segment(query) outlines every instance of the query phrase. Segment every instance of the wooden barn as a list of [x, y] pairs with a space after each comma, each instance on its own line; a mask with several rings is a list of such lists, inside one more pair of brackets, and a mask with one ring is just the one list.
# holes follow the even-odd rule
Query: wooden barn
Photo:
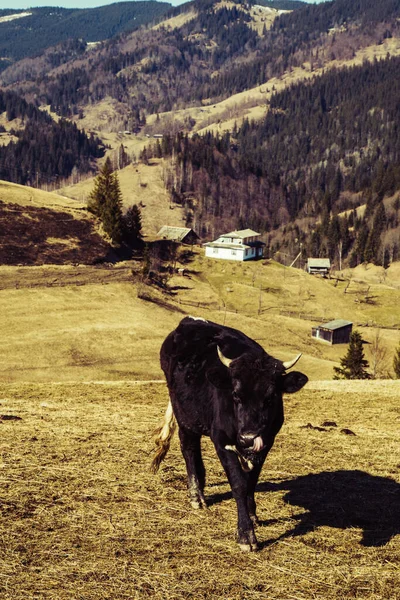
[[166, 240], [175, 242], [185, 244], [191, 245], [199, 243], [199, 237], [195, 231], [190, 228], [170, 226], [163, 226], [157, 234], [157, 240]]
[[330, 271], [331, 266], [329, 258], [307, 258], [307, 272], [310, 274], [318, 274], [324, 276], [328, 275]]
[[349, 341], [352, 330], [352, 322], [341, 319], [337, 319], [312, 328], [312, 337], [331, 344], [339, 344], [348, 343]]

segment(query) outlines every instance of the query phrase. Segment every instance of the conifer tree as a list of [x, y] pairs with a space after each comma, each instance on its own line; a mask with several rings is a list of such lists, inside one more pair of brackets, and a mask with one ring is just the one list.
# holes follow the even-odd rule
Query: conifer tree
[[347, 353], [340, 361], [341, 367], [334, 367], [334, 373], [335, 371], [334, 379], [369, 379], [371, 375], [365, 370], [369, 366], [368, 362], [364, 357], [364, 353], [362, 345], [362, 338], [359, 332], [355, 331], [351, 334]]
[[400, 379], [400, 343], [395, 352], [395, 353], [393, 361], [393, 365], [395, 376], [396, 379]]
[[88, 210], [100, 218], [102, 222], [104, 229], [114, 243], [120, 243], [122, 239], [122, 196], [117, 175], [113, 172], [110, 158], [108, 156], [100, 172], [95, 181], [95, 185], [89, 197], [88, 204]]
[[141, 213], [140, 209], [137, 204], [133, 204], [127, 211], [123, 218], [124, 239], [130, 246], [135, 247], [141, 241], [143, 236], [142, 231], [142, 226]]

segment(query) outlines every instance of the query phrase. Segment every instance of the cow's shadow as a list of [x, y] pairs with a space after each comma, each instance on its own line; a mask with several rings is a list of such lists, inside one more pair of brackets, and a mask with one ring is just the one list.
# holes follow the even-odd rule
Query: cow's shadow
[[[304, 508], [305, 512], [293, 516], [289, 522], [297, 521], [293, 528], [283, 534], [279, 539], [302, 535], [321, 526], [328, 526], [340, 529], [357, 528], [362, 530], [361, 544], [365, 546], [383, 546], [393, 537], [400, 534], [400, 485], [390, 478], [374, 476], [360, 470], [340, 470], [307, 475], [277, 483], [260, 483], [257, 488], [258, 493], [263, 492], [286, 491], [283, 500], [290, 505]], [[212, 504], [221, 501], [228, 495], [222, 494], [212, 496]], [[266, 526], [282, 519], [271, 519], [259, 523]], [[267, 541], [262, 545], [267, 546], [277, 541], [277, 539]]]

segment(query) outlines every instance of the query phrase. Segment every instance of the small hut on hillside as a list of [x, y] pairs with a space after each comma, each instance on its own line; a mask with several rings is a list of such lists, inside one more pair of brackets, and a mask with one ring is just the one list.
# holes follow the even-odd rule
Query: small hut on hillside
[[331, 266], [329, 258], [307, 258], [307, 272], [310, 274], [317, 274], [325, 276], [329, 274]]
[[337, 319], [312, 328], [312, 337], [333, 344], [337, 344], [348, 343], [349, 341], [352, 330], [352, 322], [341, 319]]
[[190, 228], [171, 226], [163, 226], [159, 231], [156, 236], [158, 240], [166, 240], [190, 245], [197, 244], [200, 238], [194, 230]]

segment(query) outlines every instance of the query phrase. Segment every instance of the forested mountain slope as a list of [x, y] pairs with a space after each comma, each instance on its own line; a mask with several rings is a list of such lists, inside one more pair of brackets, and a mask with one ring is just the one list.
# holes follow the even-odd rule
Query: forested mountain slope
[[[393, 242], [400, 232], [400, 202], [396, 200], [385, 208], [382, 200], [400, 190], [400, 109], [399, 105], [400, 57], [380, 62], [367, 63], [361, 67], [331, 71], [311, 82], [301, 83], [273, 96], [270, 109], [262, 122], [244, 122], [241, 128], [221, 135], [163, 137], [161, 145], [158, 141], [146, 154], [173, 157], [170, 175], [167, 182], [176, 201], [186, 206], [188, 222], [192, 222], [205, 236], [214, 234], [216, 223], [226, 229], [249, 227], [263, 231], [270, 231], [300, 218], [304, 219], [302, 233], [297, 228], [296, 235], [312, 255], [328, 254], [334, 260], [341, 240], [341, 259], [351, 254], [352, 263], [357, 264], [365, 260], [383, 263], [399, 253], [399, 245]], [[367, 204], [363, 223], [351, 213], [352, 219], [331, 217], [360, 204]]]
[[104, 155], [104, 149], [99, 139], [78, 129], [75, 123], [62, 119], [56, 122], [47, 113], [42, 111], [13, 92], [0, 92], [0, 116], [4, 113], [7, 120], [11, 122], [18, 118], [21, 124], [18, 130], [10, 130], [15, 140], [0, 146], [0, 178], [21, 184], [42, 185], [70, 176], [74, 169], [79, 173], [85, 173], [94, 169], [96, 159]]
[[80, 39], [84, 42], [93, 42], [102, 41], [124, 31], [131, 31], [159, 17], [169, 9], [171, 5], [166, 2], [140, 0], [133, 2], [121, 2], [91, 9], [67, 9], [59, 7], [52, 7], [34, 8], [23, 10], [0, 10], [0, 65], [1, 70], [6, 68], [9, 64], [28, 56], [36, 56], [49, 47], [57, 45], [61, 42], [72, 39]]
[[[97, 102], [108, 95], [127, 105], [127, 113], [143, 110], [152, 113], [174, 110], [190, 104], [209, 104], [268, 81], [272, 76], [281, 76], [287, 71], [306, 64], [311, 70], [322, 66], [333, 59], [350, 59], [358, 49], [391, 37], [399, 37], [400, 3], [396, 0], [384, 0], [377, 5], [369, 0], [344, 0], [318, 5], [292, 5], [297, 9], [288, 13], [265, 7], [269, 15], [272, 9], [276, 18], [271, 27], [266, 15], [255, 14], [247, 3], [235, 2], [222, 3], [208, 0], [196, 0], [171, 11], [168, 15], [193, 11], [195, 16], [178, 28], [170, 29], [161, 27], [145, 29], [115, 38], [100, 48], [86, 55], [76, 46], [54, 49], [37, 66], [31, 62], [6, 70], [2, 75], [3, 85], [15, 84], [25, 93], [35, 93], [40, 102], [50, 105], [65, 117], [91, 102]], [[266, 26], [260, 31], [253, 26], [256, 16]], [[69, 52], [79, 54], [69, 60]], [[61, 71], [58, 65], [65, 62]]]
[[[158, 24], [122, 34], [88, 51], [80, 40], [70, 40], [35, 59], [24, 59], [1, 73], [3, 87], [12, 89], [38, 104], [49, 106], [60, 116], [80, 122], [100, 103], [109, 101], [117, 118], [102, 125], [117, 135], [119, 130], [140, 136], [164, 133], [163, 141], [142, 153], [143, 162], [151, 156], [166, 157], [165, 183], [174, 201], [185, 207], [188, 224], [193, 224], [204, 237], [210, 237], [224, 229], [248, 226], [263, 232], [271, 253], [281, 249], [296, 254], [300, 243], [306, 253], [348, 260], [353, 264], [372, 259], [382, 265], [398, 257], [400, 171], [399, 167], [398, 98], [400, 31], [400, 0], [339, 0], [312, 5], [285, 0], [254, 5], [238, 1], [195, 0], [165, 13], [169, 20], [155, 19]], [[193, 135], [197, 122], [189, 115], [175, 119], [178, 111], [194, 107], [202, 114], [219, 102], [262, 84], [265, 96], [259, 122], [240, 121], [228, 133]], [[287, 82], [295, 72], [307, 73], [309, 81], [289, 86]], [[364, 50], [365, 63], [352, 69], [345, 66]], [[371, 48], [389, 48], [378, 62], [367, 50]], [[272, 81], [286, 81], [286, 88], [277, 92]], [[364, 216], [352, 210], [365, 204]], [[348, 211], [342, 219], [336, 215]], [[58, 173], [54, 164], [49, 170]]]

